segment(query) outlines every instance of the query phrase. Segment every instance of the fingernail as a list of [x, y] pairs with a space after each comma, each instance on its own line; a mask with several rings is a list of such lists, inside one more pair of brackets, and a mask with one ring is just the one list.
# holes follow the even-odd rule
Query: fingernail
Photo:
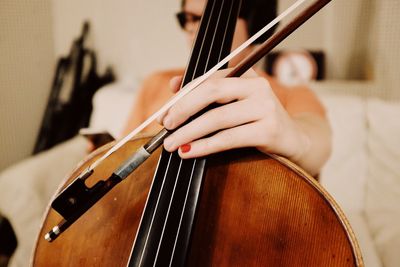
[[190, 151], [191, 149], [191, 145], [189, 144], [185, 144], [181, 146], [180, 147], [182, 153], [186, 153]]

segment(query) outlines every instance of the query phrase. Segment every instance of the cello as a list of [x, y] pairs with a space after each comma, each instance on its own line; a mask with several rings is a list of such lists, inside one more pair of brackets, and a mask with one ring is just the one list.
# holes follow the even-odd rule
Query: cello
[[[170, 153], [158, 148], [169, 131], [165, 129], [154, 137], [137, 136], [122, 145], [113, 153], [109, 153], [110, 144], [92, 153], [71, 175], [47, 211], [32, 261], [34, 266], [248, 266], [363, 266], [362, 258], [355, 238], [351, 228], [337, 204], [315, 180], [294, 164], [279, 156], [262, 154], [252, 149], [237, 149], [199, 159], [182, 160], [177, 153]], [[230, 49], [228, 38], [232, 38], [235, 19], [241, 1], [225, 1], [209, 0], [205, 9], [190, 62], [185, 74], [183, 85], [203, 74]], [[303, 22], [296, 20], [259, 49], [264, 53], [273, 47]], [[308, 18], [329, 2], [322, 0], [311, 6], [299, 17]], [[239, 76], [256, 60], [252, 58], [235, 68], [228, 76]], [[60, 219], [55, 209], [64, 219], [45, 236], [51, 243], [44, 241], [42, 237]], [[123, 180], [123, 185], [113, 187]], [[221, 40], [214, 36], [225, 36]]]

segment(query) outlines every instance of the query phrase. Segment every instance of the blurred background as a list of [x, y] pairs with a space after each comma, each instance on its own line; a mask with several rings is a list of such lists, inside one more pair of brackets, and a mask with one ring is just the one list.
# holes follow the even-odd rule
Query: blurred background
[[[84, 143], [80, 141], [69, 147], [72, 159], [59, 158], [65, 169], [53, 183], [52, 187], [47, 185], [45, 168], [35, 169], [36, 161], [32, 161], [32, 153], [36, 149], [54, 83], [57, 66], [61, 57], [68, 56], [74, 43], [82, 33], [84, 21], [89, 22], [89, 29], [84, 42], [84, 47], [90, 49], [95, 56], [95, 92], [94, 114], [90, 116], [91, 109], [85, 111], [91, 119], [90, 126], [117, 132], [121, 127], [136, 90], [144, 78], [156, 70], [181, 67], [185, 65], [190, 51], [174, 15], [180, 8], [179, 0], [121, 0], [117, 1], [97, 0], [78, 1], [74, 0], [1, 0], [0, 5], [0, 129], [0, 213], [8, 217], [17, 235], [20, 250], [13, 260], [13, 266], [25, 266], [34, 242], [41, 215], [51, 195], [44, 194], [45, 188], [56, 187], [60, 180], [84, 154]], [[295, 78], [286, 76], [291, 67], [283, 67], [291, 60], [298, 60], [294, 67], [297, 71], [304, 72], [306, 83], [319, 95], [326, 106], [331, 119], [334, 135], [334, 153], [321, 175], [322, 182], [334, 196], [346, 212], [358, 236], [368, 266], [399, 266], [400, 260], [394, 249], [400, 247], [399, 210], [396, 205], [400, 199], [400, 137], [399, 76], [400, 48], [400, 2], [396, 0], [335, 0], [285, 41], [260, 66], [290, 83]], [[10, 206], [10, 188], [18, 188], [12, 195], [30, 200], [37, 199], [38, 209], [30, 215], [20, 219], [21, 213], [26, 213], [26, 200]], [[127, 108], [119, 108], [121, 119], [115, 119], [118, 115], [108, 112], [111, 106], [120, 100]], [[26, 240], [19, 225], [33, 224]], [[282, 11], [295, 1], [289, 0], [279, 0], [279, 10]], [[30, 178], [20, 177], [21, 173], [34, 177]], [[104, 84], [108, 84], [105, 89], [96, 90]], [[21, 171], [25, 164], [29, 165], [28, 169]], [[44, 152], [34, 157], [43, 157]], [[35, 177], [40, 177], [40, 183]]]
[[[11, 1], [3, 0], [1, 4], [1, 29], [0, 56], [2, 60], [0, 81], [1, 87], [1, 111], [0, 144], [3, 152], [0, 156], [0, 170], [27, 156], [32, 152], [50, 91], [57, 60], [61, 56], [68, 54], [73, 40], [79, 36], [84, 19], [90, 21], [91, 27], [88, 43], [98, 54], [99, 72], [103, 72], [107, 66], [112, 65], [119, 80], [140, 82], [146, 75], [155, 70], [185, 66], [189, 51], [183, 35], [176, 22], [174, 15], [179, 8], [179, 1], [170, 1], [121, 0], [116, 3], [111, 1], [52, 1], [48, 0], [24, 1]], [[391, 62], [395, 62], [399, 54], [396, 43], [381, 45], [397, 38], [396, 18], [396, 1], [390, 0], [381, 1], [365, 0], [357, 0], [351, 1], [337, 0], [306, 24], [281, 45], [279, 49], [298, 48], [324, 52], [326, 60], [326, 79], [353, 79], [361, 80], [377, 78], [385, 81], [385, 94], [396, 95], [396, 80], [395, 69]], [[280, 11], [291, 5], [291, 0], [280, 0]]]
[[[168, 1], [122, 0], [115, 3], [111, 1], [1, 1], [1, 78], [1, 113], [0, 142], [3, 152], [0, 156], [0, 169], [29, 155], [32, 151], [50, 90], [57, 58], [68, 53], [73, 40], [79, 35], [84, 20], [89, 20], [92, 26], [89, 41], [98, 54], [98, 63], [100, 73], [110, 64], [121, 81], [139, 81], [154, 70], [183, 66], [186, 62], [189, 50], [183, 35], [176, 23], [174, 15], [179, 8], [179, 1]], [[382, 49], [388, 50], [390, 54], [397, 53], [396, 46], [380, 48], [381, 39], [396, 38], [394, 26], [379, 20], [392, 13], [395, 18], [396, 10], [381, 4], [377, 7], [377, 1], [346, 1], [341, 0], [332, 2], [329, 7], [311, 20], [301, 29], [291, 36], [280, 48], [300, 48], [324, 52], [326, 57], [326, 79], [371, 79], [374, 72], [382, 72], [382, 62], [389, 59], [378, 56]], [[280, 0], [280, 10], [287, 8], [292, 1]], [[381, 33], [377, 28], [386, 29], [390, 32]], [[391, 77], [389, 72], [384, 77]], [[385, 71], [392, 69], [388, 67]]]

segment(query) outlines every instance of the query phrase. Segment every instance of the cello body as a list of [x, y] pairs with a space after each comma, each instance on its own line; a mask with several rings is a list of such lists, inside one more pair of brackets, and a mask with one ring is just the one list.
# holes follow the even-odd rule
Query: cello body
[[[337, 204], [317, 182], [298, 167], [286, 159], [272, 155], [267, 156], [252, 149], [239, 149], [210, 156], [204, 178], [189, 250], [186, 263], [187, 266], [363, 266], [362, 259], [355, 237], [347, 220]], [[111, 191], [71, 226], [65, 233], [52, 243], [45, 241], [43, 236], [61, 217], [48, 206], [31, 262], [33, 266], [127, 266], [148, 193], [151, 187], [153, 175], [161, 149], [157, 150], [149, 159], [125, 180]], [[87, 182], [88, 186], [102, 179], [133, 151], [145, 143], [149, 139], [142, 137], [129, 142], [99, 166]], [[81, 171], [107, 150], [107, 145], [94, 152], [69, 176], [60, 188], [64, 187]]]

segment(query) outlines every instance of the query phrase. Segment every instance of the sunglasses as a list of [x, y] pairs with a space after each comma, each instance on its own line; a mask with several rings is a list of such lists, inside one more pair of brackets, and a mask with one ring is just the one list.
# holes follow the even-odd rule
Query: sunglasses
[[181, 11], [176, 14], [176, 16], [177, 20], [182, 29], [185, 30], [186, 28], [187, 23], [196, 23], [200, 21], [201, 20], [201, 16], [196, 15], [185, 11]]

